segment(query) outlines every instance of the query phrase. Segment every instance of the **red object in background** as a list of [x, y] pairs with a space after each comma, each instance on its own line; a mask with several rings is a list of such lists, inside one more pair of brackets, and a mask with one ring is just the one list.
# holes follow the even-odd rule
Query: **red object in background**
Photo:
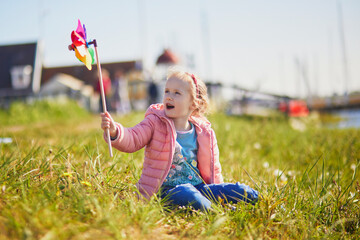
[[[111, 82], [110, 78], [105, 78], [107, 77], [103, 78], [103, 82], [104, 90], [105, 95], [109, 95], [111, 92]], [[98, 81], [96, 87], [96, 92], [100, 93], [100, 81]]]
[[178, 57], [171, 51], [169, 49], [165, 49], [163, 53], [159, 56], [156, 62], [156, 64], [177, 64], [179, 61]]
[[287, 109], [288, 107], [286, 102], [280, 102], [278, 107], [281, 112], [286, 113], [287, 111]]
[[304, 117], [309, 115], [309, 110], [305, 101], [301, 100], [291, 100], [287, 102], [281, 102], [279, 105], [279, 109], [280, 111], [288, 114], [288, 116], [295, 117]]

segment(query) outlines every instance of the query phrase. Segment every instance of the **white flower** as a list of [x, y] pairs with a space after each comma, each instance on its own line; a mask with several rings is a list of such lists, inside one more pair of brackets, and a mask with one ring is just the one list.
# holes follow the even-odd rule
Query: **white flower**
[[355, 195], [355, 193], [351, 192], [350, 193], [350, 198], [349, 196], [350, 199], [354, 197]]
[[295, 175], [293, 171], [291, 171], [291, 170], [286, 173], [290, 176], [294, 176]]
[[284, 182], [288, 180], [283, 171], [282, 171], [278, 169], [275, 169], [273, 174], [275, 175], [273, 176], [279, 177], [280, 175], [280, 179], [283, 183]]
[[283, 172], [280, 170], [279, 169], [275, 169], [273, 173], [274, 176], [280, 176]]
[[260, 148], [261, 150], [261, 144], [257, 142], [255, 143], [253, 144], [255, 145], [253, 145], [255, 149], [259, 150]]
[[264, 168], [269, 168], [269, 163], [268, 162], [264, 162], [263, 165]]
[[350, 168], [354, 171], [356, 170], [356, 164], [353, 163], [353, 165], [352, 163]]

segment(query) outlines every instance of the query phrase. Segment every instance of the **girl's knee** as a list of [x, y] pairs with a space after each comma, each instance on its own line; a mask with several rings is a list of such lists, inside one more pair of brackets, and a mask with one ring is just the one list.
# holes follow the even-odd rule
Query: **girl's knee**
[[188, 183], [186, 184], [184, 184], [178, 185], [171, 190], [170, 192], [175, 194], [179, 193], [180, 194], [193, 194], [197, 192], [197, 189], [192, 185]]
[[183, 206], [191, 205], [194, 209], [198, 209], [207, 210], [211, 208], [211, 202], [202, 195], [193, 185], [189, 184], [182, 184], [175, 187], [168, 192], [168, 196], [171, 203], [176, 205]]
[[237, 181], [236, 185], [238, 189], [238, 192], [243, 195], [244, 200], [247, 202], [249, 202], [255, 204], [258, 200], [258, 195], [259, 195], [258, 191], [255, 190], [247, 185], [243, 184], [241, 184], [238, 182]]

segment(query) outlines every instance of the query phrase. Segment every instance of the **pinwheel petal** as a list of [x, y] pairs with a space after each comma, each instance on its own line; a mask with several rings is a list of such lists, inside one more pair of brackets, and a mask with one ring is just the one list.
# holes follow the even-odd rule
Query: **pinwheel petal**
[[85, 39], [78, 34], [77, 32], [73, 31], [71, 34], [72, 43], [76, 46], [85, 45], [86, 43]]
[[76, 32], [84, 39], [86, 39], [85, 31], [79, 19], [78, 20], [78, 26]]
[[76, 47], [75, 50], [74, 48], [76, 58], [80, 61], [84, 63], [85, 59], [86, 56], [81, 56], [78, 50], [77, 49]]
[[93, 59], [90, 53], [89, 52], [88, 50], [87, 52], [87, 56], [86, 54], [85, 62], [84, 62], [86, 66], [88, 69], [89, 70], [93, 69], [92, 68], [92, 65]]
[[84, 38], [86, 42], [87, 40], [87, 34], [85, 26], [85, 24], [83, 25], [84, 33]]
[[92, 58], [91, 54], [87, 51], [86, 50], [86, 54], [83, 56], [80, 55], [78, 50], [76, 48], [75, 51], [75, 55], [79, 60], [85, 64], [89, 71], [90, 70], [92, 69]]
[[86, 56], [88, 51], [87, 50], [86, 46], [84, 45], [79, 45], [81, 46], [77, 46], [76, 48], [81, 56], [83, 57]]
[[92, 64], [96, 63], [95, 62], [94, 55], [94, 50], [92, 48], [88, 48], [88, 50], [91, 56], [92, 60]]

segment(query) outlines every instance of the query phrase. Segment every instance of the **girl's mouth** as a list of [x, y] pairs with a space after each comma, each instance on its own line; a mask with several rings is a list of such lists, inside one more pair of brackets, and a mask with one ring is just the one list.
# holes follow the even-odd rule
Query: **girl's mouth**
[[169, 110], [174, 109], [174, 106], [171, 104], [167, 103], [166, 105], [166, 109]]

